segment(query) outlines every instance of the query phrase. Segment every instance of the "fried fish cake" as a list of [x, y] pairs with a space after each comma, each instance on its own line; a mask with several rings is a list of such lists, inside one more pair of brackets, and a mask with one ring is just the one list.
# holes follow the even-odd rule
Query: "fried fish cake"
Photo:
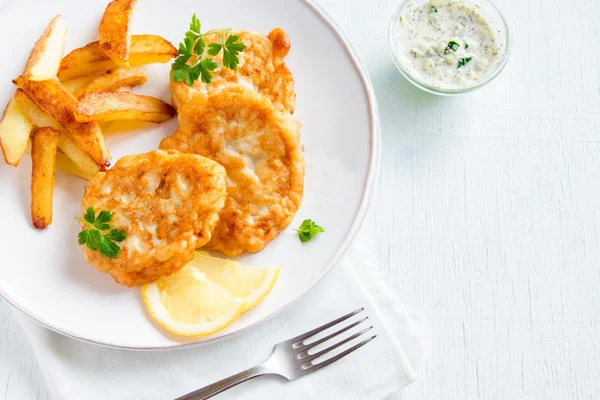
[[304, 161], [300, 140], [298, 122], [288, 113], [278, 112], [268, 99], [242, 87], [235, 87], [212, 93], [207, 96], [197, 96], [179, 111], [179, 128], [174, 135], [163, 140], [159, 146], [163, 149], [172, 149], [202, 155], [216, 161], [227, 169], [227, 199], [211, 241], [206, 245], [208, 249], [218, 250], [229, 256], [235, 256], [244, 251], [251, 252], [260, 251], [284, 229], [290, 224], [303, 199]]
[[226, 198], [226, 171], [221, 165], [207, 158], [196, 155], [182, 153], [172, 150], [157, 150], [149, 153], [124, 157], [119, 160], [112, 169], [97, 174], [88, 182], [82, 202], [83, 213], [91, 205], [96, 211], [107, 210], [113, 213], [111, 228], [123, 229], [127, 236], [121, 244], [121, 251], [116, 259], [107, 258], [97, 251], [84, 247], [84, 257], [94, 267], [111, 275], [117, 283], [129, 286], [152, 282], [161, 277], [178, 271], [193, 258], [195, 249], [204, 245], [211, 239], [211, 233], [216, 225]]
[[[283, 59], [288, 53], [291, 45], [287, 33], [279, 28], [275, 28], [269, 33], [268, 37], [262, 34], [250, 31], [232, 31], [227, 34], [239, 35], [241, 41], [246, 45], [246, 49], [239, 55], [240, 63], [235, 71], [222, 67], [213, 73], [213, 78], [211, 84], [206, 84], [198, 80], [191, 87], [183, 82], [171, 82], [172, 96], [172, 102], [175, 107], [179, 108], [189, 101], [193, 96], [237, 85], [246, 87], [269, 98], [278, 110], [294, 114], [296, 98], [293, 76], [287, 67]], [[221, 41], [222, 36], [221, 32], [204, 36], [207, 45], [214, 42]], [[213, 59], [221, 66], [223, 53], [221, 53]]]

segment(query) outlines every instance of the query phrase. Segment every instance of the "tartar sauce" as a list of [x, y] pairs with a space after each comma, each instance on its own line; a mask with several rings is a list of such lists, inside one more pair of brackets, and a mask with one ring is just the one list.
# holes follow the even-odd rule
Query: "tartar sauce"
[[427, 84], [444, 89], [454, 89], [470, 87], [478, 83], [494, 70], [500, 53], [504, 49], [496, 43], [494, 31], [479, 11], [479, 7], [459, 0], [430, 0], [424, 4], [417, 1], [408, 4], [401, 13], [396, 28], [395, 52], [404, 66], [419, 80]]

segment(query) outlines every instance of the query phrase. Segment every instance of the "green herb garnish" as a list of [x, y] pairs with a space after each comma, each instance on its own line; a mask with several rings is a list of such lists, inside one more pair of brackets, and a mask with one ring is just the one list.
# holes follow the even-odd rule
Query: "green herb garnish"
[[[214, 60], [206, 55], [216, 56], [223, 50], [223, 66], [230, 69], [235, 70], [239, 63], [239, 53], [244, 51], [246, 47], [239, 39], [237, 35], [225, 36], [232, 29], [226, 29], [218, 31], [212, 31], [208, 33], [201, 33], [201, 25], [200, 21], [194, 13], [188, 30], [185, 34], [183, 41], [179, 45], [178, 53], [179, 55], [172, 64], [171, 79], [175, 82], [185, 82], [189, 87], [199, 79], [203, 82], [207, 84], [212, 81], [212, 72], [218, 68], [218, 64]], [[206, 41], [202, 38], [207, 35], [219, 34], [220, 33], [221, 37], [219, 42], [210, 43], [207, 50]]]
[[320, 233], [324, 232], [323, 228], [310, 219], [305, 219], [302, 223], [299, 229], [294, 229], [298, 234], [301, 242], [304, 243], [308, 242], [315, 236]]
[[459, 69], [461, 67], [466, 65], [466, 64], [472, 60], [472, 57], [467, 57], [469, 58], [460, 58], [458, 61], [457, 69]]
[[108, 223], [112, 221], [112, 212], [103, 209], [97, 216], [93, 207], [89, 207], [83, 217], [84, 218], [75, 217], [76, 220], [88, 227], [78, 234], [78, 241], [79, 245], [86, 245], [90, 250], [99, 251], [104, 256], [115, 260], [119, 254], [122, 248], [115, 242], [122, 242], [126, 237], [125, 231], [115, 228], [111, 229]]
[[453, 41], [450, 41], [447, 47], [451, 49], [456, 52], [460, 47], [460, 46], [457, 42]]
[[399, 22], [402, 23], [403, 23], [403, 18], [401, 15], [399, 18]]
[[465, 43], [465, 49], [468, 49], [469, 48], [469, 44], [467, 43]]
[[433, 12], [437, 13], [438, 11], [438, 10], [435, 6], [431, 6], [431, 12]]
[[216, 42], [209, 44], [208, 54], [214, 56], [218, 55], [223, 49], [223, 65], [227, 68], [232, 70], [236, 70], [239, 63], [239, 58], [238, 56], [240, 52], [243, 52], [246, 47], [240, 40], [239, 42], [239, 36], [235, 35], [231, 35], [225, 40], [222, 34], [221, 43]]

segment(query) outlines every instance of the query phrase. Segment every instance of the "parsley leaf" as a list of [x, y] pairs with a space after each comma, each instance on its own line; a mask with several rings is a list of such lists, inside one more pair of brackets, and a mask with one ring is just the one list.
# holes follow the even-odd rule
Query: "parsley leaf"
[[435, 6], [431, 6], [431, 12], [437, 13], [438, 11], [438, 10]]
[[229, 69], [236, 70], [239, 63], [239, 53], [244, 51], [246, 47], [240, 40], [239, 42], [239, 36], [235, 35], [230, 35], [227, 39], [224, 45], [224, 50], [223, 65]]
[[209, 48], [207, 52], [210, 55], [215, 56], [219, 54], [223, 49], [223, 66], [233, 70], [236, 70], [239, 63], [239, 53], [244, 51], [246, 47], [240, 40], [239, 42], [239, 36], [235, 35], [230, 35], [224, 43], [223, 41], [223, 37], [221, 43], [217, 42], [211, 43], [209, 44]]
[[210, 55], [215, 56], [219, 54], [223, 46], [223, 44], [216, 42], [214, 42], [209, 44], [209, 48], [207, 52]]
[[122, 230], [115, 228], [113, 228], [104, 236], [106, 239], [118, 242], [124, 241], [126, 237], [126, 233]]
[[[121, 248], [116, 242], [122, 242], [126, 237], [125, 231], [115, 228], [111, 229], [109, 224], [112, 220], [113, 216], [112, 212], [105, 210], [101, 210], [97, 216], [93, 207], [89, 207], [82, 218], [75, 217], [79, 222], [87, 226], [87, 228], [78, 233], [78, 241], [79, 245], [86, 245], [91, 251], [99, 251], [104, 256], [113, 259], [119, 255]], [[102, 232], [109, 231], [106, 233]]]
[[294, 229], [298, 234], [301, 242], [304, 243], [309, 242], [315, 236], [320, 233], [324, 232], [323, 228], [310, 219], [305, 219], [302, 223], [299, 229]]
[[467, 43], [465, 43], [465, 49], [468, 49], [469, 48], [469, 44]]
[[189, 31], [197, 34], [200, 35], [201, 29], [201, 24], [199, 20], [196, 15], [197, 14], [193, 14], [192, 19], [192, 20], [189, 27]]
[[209, 84], [212, 80], [212, 76], [211, 71], [217, 70], [218, 64], [215, 62], [210, 58], [205, 58], [207, 59], [202, 60], [200, 64], [198, 65], [200, 72], [201, 77], [203, 82]]
[[88, 208], [84, 216], [85, 219], [88, 223], [93, 224], [95, 223], [95, 218], [96, 220], [95, 213], [92, 207], [91, 207], [89, 208]]
[[101, 230], [101, 231], [109, 229], [111, 227], [107, 224], [112, 220], [112, 214], [111, 212], [106, 210], [101, 210], [96, 219], [96, 223], [94, 225], [97, 229]]
[[460, 58], [458, 61], [457, 69], [459, 69], [461, 67], [466, 65], [466, 64], [472, 60], [472, 57], [467, 57], [469, 58]]
[[[178, 53], [179, 55], [172, 64], [171, 79], [175, 82], [185, 82], [188, 86], [192, 86], [198, 79], [207, 84], [211, 83], [212, 79], [212, 72], [218, 68], [218, 64], [209, 56], [216, 56], [223, 50], [223, 67], [235, 70], [239, 63], [239, 53], [244, 51], [246, 47], [240, 40], [238, 35], [225, 35], [232, 29], [225, 29], [221, 31], [206, 33], [201, 33], [201, 25], [200, 21], [194, 13], [188, 30], [185, 34], [183, 40], [179, 45]], [[221, 36], [220, 41], [211, 43], [207, 46], [203, 36], [207, 35], [220, 34]]]

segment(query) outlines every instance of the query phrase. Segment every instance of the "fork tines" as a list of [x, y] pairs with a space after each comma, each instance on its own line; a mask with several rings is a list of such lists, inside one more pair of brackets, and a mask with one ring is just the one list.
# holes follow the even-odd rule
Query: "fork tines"
[[369, 318], [366, 316], [357, 321], [345, 326], [334, 332], [324, 337], [309, 343], [305, 344], [307, 340], [339, 324], [364, 311], [363, 307], [317, 328], [291, 339], [288, 341], [296, 351], [297, 358], [302, 364], [302, 369], [309, 369], [313, 371], [328, 365], [346, 356], [374, 339], [377, 335], [370, 336], [358, 343], [338, 354], [321, 362], [315, 363], [313, 361], [320, 357], [324, 356], [343, 345], [356, 339], [362, 336], [373, 328], [373, 326], [369, 326], [354, 334], [322, 350], [309, 355], [309, 351], [319, 345], [337, 337], [366, 321]]

